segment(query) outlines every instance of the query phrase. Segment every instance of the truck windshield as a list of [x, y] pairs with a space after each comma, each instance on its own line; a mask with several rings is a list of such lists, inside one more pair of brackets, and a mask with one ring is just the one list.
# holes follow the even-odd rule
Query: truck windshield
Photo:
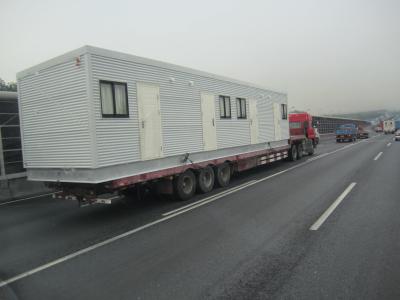
[[301, 122], [290, 122], [289, 125], [290, 128], [295, 129], [301, 128]]

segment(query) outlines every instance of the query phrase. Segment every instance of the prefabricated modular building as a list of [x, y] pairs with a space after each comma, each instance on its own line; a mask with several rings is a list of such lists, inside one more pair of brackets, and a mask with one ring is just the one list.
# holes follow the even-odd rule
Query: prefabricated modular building
[[286, 94], [274, 91], [236, 80], [163, 62], [90, 46], [85, 46], [18, 73], [18, 85], [24, 165], [30, 180], [53, 182], [99, 183], [166, 170], [189, 164], [194, 164], [243, 154], [288, 147], [289, 131]]

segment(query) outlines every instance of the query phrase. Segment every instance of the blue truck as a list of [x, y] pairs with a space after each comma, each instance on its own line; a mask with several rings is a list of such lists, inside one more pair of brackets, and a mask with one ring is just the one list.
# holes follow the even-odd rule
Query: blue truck
[[395, 120], [395, 130], [399, 130], [400, 128], [400, 120]]
[[356, 141], [358, 132], [358, 129], [356, 125], [354, 124], [341, 124], [336, 131], [336, 141], [339, 142], [349, 141], [348, 142]]

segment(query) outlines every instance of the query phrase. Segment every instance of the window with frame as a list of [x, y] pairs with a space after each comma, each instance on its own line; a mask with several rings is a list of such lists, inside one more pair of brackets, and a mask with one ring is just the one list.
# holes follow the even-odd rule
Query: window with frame
[[228, 96], [219, 96], [219, 102], [220, 114], [220, 118], [231, 118], [231, 108], [230, 97]]
[[287, 105], [285, 104], [281, 104], [281, 110], [282, 116], [282, 120], [287, 120]]
[[100, 81], [100, 96], [101, 100], [102, 116], [108, 118], [125, 118], [129, 117], [128, 108], [127, 88], [127, 84], [118, 82], [106, 81]]
[[238, 119], [245, 119], [247, 118], [246, 103], [246, 99], [242, 98], [236, 98], [236, 102], [237, 116]]

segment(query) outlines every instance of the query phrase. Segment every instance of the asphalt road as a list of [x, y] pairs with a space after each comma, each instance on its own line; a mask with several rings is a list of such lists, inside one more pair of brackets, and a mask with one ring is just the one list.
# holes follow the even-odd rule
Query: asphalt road
[[400, 299], [400, 200], [398, 189], [400, 174], [400, 143], [392, 141], [392, 136], [381, 135], [355, 144], [337, 144], [329, 138], [321, 143], [314, 157], [306, 157], [296, 163], [282, 162], [245, 172], [235, 178], [228, 189], [215, 190], [212, 195], [198, 196], [189, 202], [181, 203], [169, 200], [148, 198], [140, 201], [129, 201], [107, 206], [94, 206], [78, 208], [74, 202], [57, 201], [47, 197], [0, 205], [0, 281], [0, 299], [277, 299]]

